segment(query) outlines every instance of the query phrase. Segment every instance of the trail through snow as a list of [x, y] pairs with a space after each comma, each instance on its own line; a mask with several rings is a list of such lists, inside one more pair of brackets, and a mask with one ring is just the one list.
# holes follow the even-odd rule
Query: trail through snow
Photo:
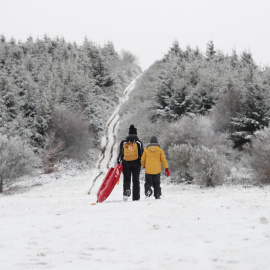
[[133, 89], [135, 85], [136, 81], [139, 77], [137, 77], [124, 91], [122, 98], [120, 100], [119, 104], [109, 119], [107, 123], [106, 134], [102, 139], [102, 152], [100, 157], [97, 163], [96, 169], [95, 176], [88, 194], [92, 194], [92, 193], [96, 194], [99, 187], [102, 182], [105, 175], [110, 167], [114, 167], [116, 163], [117, 154], [116, 135], [118, 125], [119, 121], [119, 117], [118, 113], [121, 106], [128, 98], [130, 93]]
[[[122, 179], [105, 202], [93, 206], [90, 204], [96, 201], [96, 193], [108, 168], [115, 165], [116, 156], [115, 133], [118, 121], [118, 107], [109, 120], [107, 135], [103, 141], [103, 150], [95, 169], [87, 172], [69, 171], [64, 174], [43, 175], [34, 180], [46, 183], [21, 192], [0, 195], [0, 269], [6, 270], [53, 269], [57, 270], [82, 269], [100, 270], [109, 269], [125, 270], [192, 269], [266, 270], [270, 268], [269, 250], [270, 246], [270, 205], [269, 201], [270, 188], [231, 186], [224, 186], [209, 189], [191, 185], [183, 185], [175, 186], [162, 183], [163, 196], [161, 200], [145, 200], [143, 193], [143, 183], [141, 183], [141, 201], [122, 202]], [[126, 91], [126, 96], [134, 85], [134, 81]], [[126, 99], [125, 94], [119, 105]], [[29, 177], [29, 186], [33, 180]]]

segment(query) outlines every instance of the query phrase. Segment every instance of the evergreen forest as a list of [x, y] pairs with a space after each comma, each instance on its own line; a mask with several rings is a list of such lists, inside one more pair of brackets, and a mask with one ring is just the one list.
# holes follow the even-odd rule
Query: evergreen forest
[[270, 149], [269, 145], [270, 135], [269, 123], [270, 111], [270, 69], [266, 67], [260, 67], [254, 61], [251, 53], [245, 51], [239, 54], [232, 50], [231, 54], [225, 54], [216, 49], [212, 41], [207, 43], [205, 52], [190, 47], [182, 48], [176, 40], [161, 61], [157, 61], [141, 76], [129, 101], [123, 106], [121, 114], [129, 116], [121, 117], [122, 123], [119, 129], [120, 137], [125, 137], [126, 127], [131, 123], [138, 127], [138, 133], [141, 140], [147, 145], [152, 134], [157, 136], [161, 145], [164, 149], [173, 175], [172, 180], [178, 182], [195, 182], [210, 186], [225, 183], [250, 183], [255, 184], [270, 183]]
[[[118, 142], [127, 136], [128, 127], [132, 124], [138, 129], [138, 135], [146, 147], [151, 136], [156, 135], [166, 155], [172, 176], [170, 181], [177, 183], [194, 183], [210, 186], [226, 183], [238, 183], [262, 185], [270, 182], [270, 130], [269, 126], [270, 114], [270, 69], [256, 64], [250, 52], [245, 51], [239, 54], [232, 50], [231, 54], [226, 54], [216, 49], [212, 40], [206, 44], [205, 52], [190, 47], [182, 48], [176, 40], [162, 58], [151, 65], [137, 81], [136, 85], [129, 98], [120, 108], [120, 123], [118, 127]], [[104, 135], [106, 122], [117, 104], [126, 86], [143, 71], [137, 64], [137, 57], [128, 51], [117, 52], [110, 41], [102, 46], [85, 39], [82, 45], [68, 42], [61, 38], [50, 38], [46, 36], [42, 39], [33, 40], [30, 36], [25, 42], [18, 41], [0, 36], [0, 183], [1, 193], [3, 184], [24, 174], [28, 174], [36, 168], [41, 168], [45, 174], [57, 171], [57, 164], [64, 159], [93, 162], [97, 159], [101, 137]]]
[[75, 160], [94, 160], [97, 153], [97, 146], [104, 131], [105, 125], [108, 118], [117, 104], [124, 89], [141, 71], [140, 67], [136, 64], [136, 56], [130, 52], [123, 50], [119, 53], [115, 50], [113, 43], [109, 41], [102, 46], [85, 39], [82, 45], [68, 42], [61, 38], [50, 38], [46, 36], [42, 39], [33, 40], [31, 36], [24, 42], [13, 39], [7, 40], [4, 36], [0, 36], [0, 174], [0, 180], [13, 178], [30, 171], [33, 166], [41, 166], [46, 173], [54, 171], [56, 163], [61, 159], [68, 158]]

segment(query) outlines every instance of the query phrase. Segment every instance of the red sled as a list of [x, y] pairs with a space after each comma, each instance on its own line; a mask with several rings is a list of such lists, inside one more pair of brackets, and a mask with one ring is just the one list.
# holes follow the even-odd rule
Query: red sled
[[119, 184], [119, 181], [121, 173], [123, 169], [123, 165], [119, 164], [118, 164], [114, 167], [116, 168], [111, 167], [108, 172], [104, 179], [102, 184], [99, 189], [97, 193], [97, 203], [100, 203], [106, 200], [109, 196], [117, 183]]

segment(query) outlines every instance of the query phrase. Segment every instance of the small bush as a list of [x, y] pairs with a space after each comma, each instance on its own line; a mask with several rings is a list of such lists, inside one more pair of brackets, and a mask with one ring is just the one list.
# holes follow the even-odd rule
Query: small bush
[[270, 132], [270, 128], [268, 127], [255, 133], [254, 136], [251, 141], [250, 154], [251, 154], [250, 163], [251, 166], [254, 171], [257, 181], [263, 184], [269, 184], [270, 182]]
[[25, 143], [21, 141], [21, 138], [15, 137], [9, 139], [5, 136], [0, 136], [0, 194], [3, 190], [3, 181], [7, 182], [8, 180], [10, 181], [23, 175], [32, 172], [34, 168], [40, 164], [40, 159], [34, 153], [30, 147]]
[[222, 156], [217, 154], [217, 150], [213, 149], [209, 149], [203, 146], [197, 146], [193, 147], [190, 145], [181, 144], [183, 145], [173, 145], [169, 147], [168, 151], [170, 162], [169, 162], [171, 170], [174, 174], [176, 174], [175, 178], [177, 182], [185, 182], [189, 183], [193, 182], [204, 185], [209, 186], [213, 186], [224, 183], [227, 177], [230, 173], [229, 165], [227, 160]]
[[45, 147], [43, 153], [43, 169], [44, 173], [48, 174], [49, 173], [56, 172], [57, 170], [56, 166], [58, 163], [61, 156], [61, 154], [64, 149], [64, 142], [56, 138], [55, 133], [49, 133], [46, 137]]
[[231, 150], [231, 146], [232, 144], [228, 137], [227, 133], [218, 133], [213, 130], [212, 123], [209, 117], [205, 116], [200, 116], [192, 117], [184, 116], [179, 120], [168, 127], [165, 134], [164, 142], [164, 146], [165, 152], [171, 144], [189, 144], [192, 146], [203, 146], [210, 149], [216, 149], [220, 155], [230, 154]]
[[213, 149], [209, 149], [203, 146], [199, 147], [195, 147], [194, 152], [189, 163], [190, 169], [195, 178], [195, 183], [202, 184], [208, 186], [213, 186], [224, 183], [226, 179], [230, 173], [229, 165], [225, 158], [219, 155], [218, 155], [217, 151]]
[[178, 182], [184, 182], [191, 183], [193, 179], [192, 174], [191, 176], [190, 163], [191, 159], [194, 153], [194, 148], [190, 145], [182, 144], [180, 145], [171, 145], [168, 150], [168, 155], [170, 162], [170, 170], [175, 174], [175, 180]]

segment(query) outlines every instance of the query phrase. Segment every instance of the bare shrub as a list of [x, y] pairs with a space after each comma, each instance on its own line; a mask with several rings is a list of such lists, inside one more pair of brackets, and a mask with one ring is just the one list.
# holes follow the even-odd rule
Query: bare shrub
[[202, 184], [208, 186], [213, 186], [224, 183], [227, 177], [230, 173], [229, 164], [225, 157], [219, 155], [215, 149], [209, 149], [203, 146], [197, 146], [193, 147], [190, 145], [180, 144], [182, 145], [173, 145], [169, 147], [168, 151], [170, 162], [169, 162], [172, 172], [176, 174], [175, 178], [177, 182], [185, 182], [189, 183], [194, 182], [198, 184]]
[[9, 139], [5, 136], [0, 136], [0, 194], [3, 190], [3, 181], [7, 182], [19, 177], [25, 174], [31, 173], [35, 167], [39, 165], [40, 161], [39, 157], [35, 155], [31, 148], [18, 137], [14, 137]]
[[210, 149], [216, 149], [220, 154], [224, 155], [231, 151], [231, 146], [232, 144], [227, 134], [223, 133], [216, 132], [213, 130], [212, 123], [210, 118], [206, 116], [197, 116], [193, 117], [185, 116], [176, 122], [170, 125], [166, 131], [164, 138], [164, 148], [166, 151], [171, 144], [189, 144], [192, 146], [204, 146]]
[[190, 169], [195, 178], [195, 183], [202, 184], [208, 186], [214, 186], [225, 182], [230, 173], [229, 165], [227, 161], [224, 157], [220, 156], [215, 149], [209, 149], [203, 146], [199, 147], [195, 147], [194, 152], [189, 163]]
[[124, 63], [128, 64], [132, 64], [137, 62], [138, 58], [137, 56], [136, 56], [132, 53], [128, 51], [123, 49], [122, 51], [121, 49], [120, 55], [121, 59], [125, 62]]
[[49, 133], [46, 137], [45, 147], [43, 153], [43, 172], [47, 174], [50, 173], [58, 171], [56, 166], [58, 163], [61, 156], [62, 151], [64, 150], [64, 143], [62, 140], [58, 140], [55, 135], [55, 133]]
[[168, 156], [170, 160], [170, 169], [175, 175], [174, 179], [178, 182], [184, 182], [191, 183], [193, 179], [190, 168], [190, 162], [192, 157], [194, 153], [194, 148], [190, 145], [183, 144], [179, 145], [171, 145], [168, 150]]
[[227, 93], [220, 97], [220, 98], [217, 102], [211, 113], [211, 118], [213, 121], [213, 126], [214, 130], [222, 132], [226, 132], [227, 131], [232, 132], [233, 128], [231, 124], [231, 118], [236, 117], [238, 112], [240, 112], [241, 103], [240, 100], [240, 91], [231, 90], [227, 92]]
[[256, 135], [252, 138], [251, 142], [250, 155], [251, 153], [250, 164], [254, 172], [258, 182], [262, 184], [269, 184], [270, 182], [270, 129], [269, 127], [262, 130], [258, 131], [253, 135]]
[[59, 154], [59, 158], [71, 158], [77, 160], [82, 160], [86, 158], [90, 150], [93, 145], [93, 137], [92, 133], [89, 129], [89, 124], [85, 121], [82, 120], [82, 112], [73, 113], [65, 109], [60, 109], [55, 112], [50, 130], [54, 135], [56, 141], [53, 143], [52, 147], [56, 147], [56, 143], [60, 143], [61, 145], [57, 147], [62, 149], [60, 152], [58, 148], [56, 152]]

